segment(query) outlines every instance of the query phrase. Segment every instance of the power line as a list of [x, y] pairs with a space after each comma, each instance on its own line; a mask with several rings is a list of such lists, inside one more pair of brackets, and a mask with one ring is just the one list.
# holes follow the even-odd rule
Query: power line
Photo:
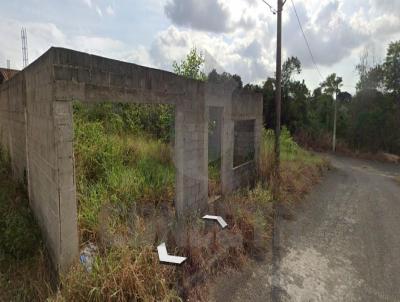
[[305, 34], [302, 26], [293, 0], [291, 0], [292, 6], [294, 11], [300, 28], [304, 39], [308, 49], [311, 58], [316, 70], [320, 76], [323, 81], [324, 79], [324, 78], [321, 73], [316, 62], [313, 54], [310, 47], [309, 43]]
[[270, 9], [273, 14], [276, 14], [277, 12], [278, 11], [271, 6], [273, 5], [270, 5], [267, 1], [263, 0], [262, 0]]

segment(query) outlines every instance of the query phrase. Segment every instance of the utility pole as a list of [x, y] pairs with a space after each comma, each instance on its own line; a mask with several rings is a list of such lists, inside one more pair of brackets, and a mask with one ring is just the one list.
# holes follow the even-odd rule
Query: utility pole
[[336, 91], [334, 103], [334, 116], [333, 133], [332, 150], [334, 153], [336, 150], [336, 134], [337, 116], [337, 99], [338, 95], [337, 91]]
[[281, 91], [282, 65], [281, 61], [282, 49], [282, 18], [283, 0], [277, 0], [277, 40], [276, 63], [276, 91], [275, 95], [276, 115], [275, 140], [275, 154], [274, 175], [276, 183], [279, 189], [280, 183], [280, 143], [281, 121]]
[[280, 173], [280, 144], [281, 122], [281, 110], [282, 62], [282, 12], [284, 4], [283, 0], [277, 0], [277, 10], [275, 11], [270, 7], [272, 12], [277, 14], [277, 40], [276, 63], [276, 83], [275, 96], [276, 114], [275, 137], [274, 153], [275, 157], [274, 161], [273, 186], [272, 190], [273, 196], [273, 209], [274, 217], [273, 222], [272, 245], [272, 277], [271, 281], [272, 285], [271, 296], [271, 301], [278, 301], [279, 295], [279, 261], [280, 257], [279, 248], [280, 243], [279, 224], [279, 220], [280, 216], [279, 211], [280, 189], [281, 180]]

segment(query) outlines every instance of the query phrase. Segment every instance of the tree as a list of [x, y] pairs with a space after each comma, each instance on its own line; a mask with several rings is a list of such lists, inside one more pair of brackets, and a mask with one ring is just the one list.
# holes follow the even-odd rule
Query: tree
[[175, 60], [173, 63], [173, 69], [176, 74], [189, 78], [202, 81], [206, 81], [207, 77], [202, 69], [204, 64], [204, 58], [201, 52], [198, 52], [194, 46], [184, 60], [183, 59], [179, 65]]
[[[337, 96], [340, 92], [340, 88], [343, 84], [342, 83], [342, 79], [341, 77], [337, 77], [336, 73], [332, 73], [334, 74], [329, 75], [326, 80], [322, 83], [321, 84], [322, 89], [323, 87], [324, 93], [325, 93], [332, 96], [335, 95]], [[334, 153], [336, 149], [336, 139], [337, 117], [337, 103], [338, 102], [334, 101], [334, 116], [333, 135], [332, 149], [333, 149]]]
[[347, 103], [351, 102], [352, 98], [352, 95], [349, 93], [345, 91], [346, 92], [342, 92], [338, 93], [337, 98], [337, 100], [343, 103]]
[[342, 78], [337, 76], [336, 73], [332, 73], [334, 74], [329, 75], [325, 81], [320, 84], [322, 89], [323, 89], [323, 92], [329, 95], [333, 96], [339, 93], [340, 93], [340, 88], [343, 86], [342, 81], [343, 81]]
[[398, 97], [400, 97], [400, 41], [396, 41], [398, 42], [393, 42], [389, 44], [389, 48], [388, 49], [386, 59], [383, 67], [384, 71], [384, 77], [385, 85], [387, 90], [394, 93]]
[[284, 86], [289, 84], [292, 79], [292, 77], [293, 73], [300, 74], [301, 72], [301, 64], [300, 60], [296, 57], [291, 56], [283, 63], [282, 70], [282, 83]]
[[207, 78], [209, 82], [218, 83], [226, 83], [230, 82], [235, 83], [233, 84], [237, 86], [237, 88], [241, 88], [243, 87], [243, 83], [241, 78], [239, 75], [235, 74], [233, 75], [229, 73], [225, 72], [224, 72], [220, 74], [214, 69], [208, 74]]

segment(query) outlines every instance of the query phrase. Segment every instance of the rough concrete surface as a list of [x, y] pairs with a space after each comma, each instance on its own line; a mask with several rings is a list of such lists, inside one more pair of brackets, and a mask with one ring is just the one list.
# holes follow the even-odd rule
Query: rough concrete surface
[[[197, 81], [176, 75], [172, 73], [67, 49], [52, 47], [39, 58], [11, 78], [0, 85], [0, 144], [10, 155], [13, 174], [14, 178], [26, 182], [31, 207], [42, 230], [51, 258], [56, 269], [60, 271], [67, 270], [73, 262], [78, 260], [79, 243], [73, 145], [73, 101], [89, 103], [115, 102], [145, 104], [164, 104], [175, 105], [174, 162], [176, 171], [175, 190], [175, 207], [177, 216], [181, 217], [206, 209], [208, 200], [208, 137], [209, 107], [218, 107], [220, 128], [221, 188], [224, 195], [245, 183], [258, 158], [262, 127], [262, 94], [238, 88], [231, 83], [213, 83]], [[249, 120], [254, 124], [253, 137], [254, 161], [238, 169], [233, 169], [234, 123]]]
[[[295, 219], [291, 221], [279, 220], [279, 258], [276, 272], [272, 275], [271, 256], [263, 263], [255, 263], [243, 273], [230, 273], [229, 278], [219, 277], [211, 291], [215, 301], [396, 301], [400, 301], [400, 186], [394, 178], [400, 174], [400, 166], [352, 159], [342, 157], [330, 156], [334, 168], [295, 211]], [[271, 284], [273, 280], [276, 285], [275, 295], [271, 295]]]

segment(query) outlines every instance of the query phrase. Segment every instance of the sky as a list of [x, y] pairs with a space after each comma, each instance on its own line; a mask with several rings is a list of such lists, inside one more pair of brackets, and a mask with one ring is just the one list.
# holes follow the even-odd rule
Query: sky
[[[268, 77], [274, 77], [276, 46], [276, 17], [262, 0], [61, 0], [0, 0], [0, 67], [5, 67], [10, 59], [11, 68], [21, 69], [22, 65], [21, 28], [25, 26], [28, 37], [28, 49], [29, 63], [33, 61], [52, 46], [64, 47], [156, 68], [171, 70], [173, 61], [181, 61], [193, 46], [204, 54], [206, 72], [213, 70], [239, 74], [245, 83], [261, 84]], [[387, 46], [392, 41], [400, 40], [400, 0], [287, 0], [283, 13], [283, 60], [291, 56], [297, 56], [302, 64], [302, 73], [296, 78], [304, 79], [309, 89], [314, 89], [325, 77], [334, 72], [343, 78], [344, 89], [354, 94], [354, 87], [358, 80], [355, 68], [362, 53], [368, 49], [370, 64], [383, 62]], [[317, 66], [313, 64], [294, 13], [292, 2], [295, 6]], [[265, 0], [275, 7], [277, 0]]]

